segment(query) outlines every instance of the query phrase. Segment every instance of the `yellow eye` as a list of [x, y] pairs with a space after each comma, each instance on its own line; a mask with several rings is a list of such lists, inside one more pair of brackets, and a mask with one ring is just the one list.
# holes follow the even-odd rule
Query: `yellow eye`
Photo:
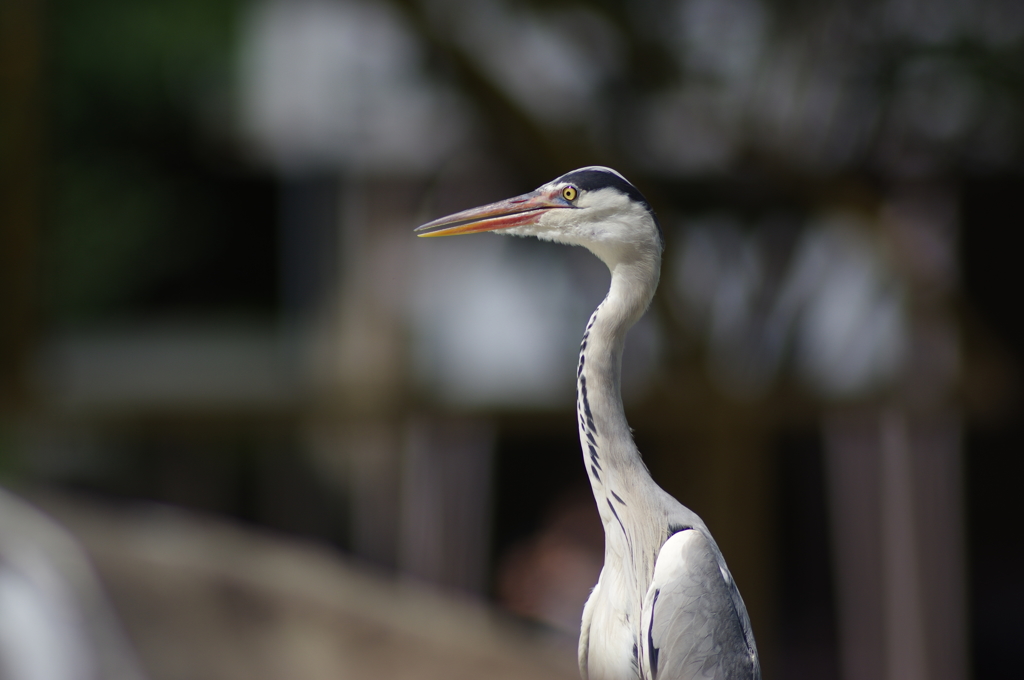
[[577, 189], [572, 186], [567, 186], [562, 190], [562, 195], [564, 199], [571, 202], [575, 200], [577, 196]]

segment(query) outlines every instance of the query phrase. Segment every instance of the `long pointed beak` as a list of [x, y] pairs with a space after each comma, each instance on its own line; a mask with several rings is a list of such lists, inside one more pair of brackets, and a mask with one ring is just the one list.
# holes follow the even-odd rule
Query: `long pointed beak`
[[571, 207], [566, 204], [553, 199], [546, 193], [535, 191], [520, 196], [459, 212], [430, 222], [419, 227], [415, 230], [420, 237], [434, 237], [456, 235], [497, 230], [536, 223], [542, 215], [550, 209]]

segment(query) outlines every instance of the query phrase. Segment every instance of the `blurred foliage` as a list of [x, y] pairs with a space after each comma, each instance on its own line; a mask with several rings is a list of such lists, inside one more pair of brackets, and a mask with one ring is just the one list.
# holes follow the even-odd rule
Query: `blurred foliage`
[[139, 2], [124, 0], [57, 0], [50, 5], [54, 40], [55, 72], [67, 94], [80, 99], [104, 91], [124, 104], [140, 107], [163, 108], [175, 88], [190, 89], [209, 78], [210, 73], [219, 71], [226, 76], [240, 8], [246, 4], [237, 0], [143, 0]]
[[243, 3], [236, 0], [57, 0], [50, 4], [51, 59], [49, 66], [52, 159], [46, 277], [47, 307], [56, 323], [80, 321], [123, 312], [153, 298], [169, 276], [196, 268], [217, 244], [217, 222], [224, 218], [217, 184], [209, 181], [232, 156], [208, 151], [216, 136], [203, 126], [222, 124], [218, 109], [227, 108], [235, 36]]

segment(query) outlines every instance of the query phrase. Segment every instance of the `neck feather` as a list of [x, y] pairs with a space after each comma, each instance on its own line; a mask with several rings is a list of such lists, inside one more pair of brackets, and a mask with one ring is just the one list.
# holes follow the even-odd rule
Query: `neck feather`
[[612, 276], [609, 293], [590, 319], [582, 342], [578, 370], [577, 406], [579, 427], [584, 460], [599, 509], [606, 524], [618, 518], [610, 503], [645, 491], [648, 483], [653, 484], [634, 443], [624, 412], [620, 393], [622, 353], [627, 332], [644, 313], [656, 289], [660, 261], [610, 266]]

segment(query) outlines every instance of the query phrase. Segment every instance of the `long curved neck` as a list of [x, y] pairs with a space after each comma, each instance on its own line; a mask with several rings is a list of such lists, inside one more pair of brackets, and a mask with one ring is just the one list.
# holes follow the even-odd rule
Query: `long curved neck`
[[620, 521], [614, 505], [646, 491], [653, 483], [635, 445], [625, 416], [620, 392], [621, 358], [627, 332], [644, 313], [657, 287], [660, 261], [658, 256], [657, 261], [617, 264], [611, 267], [611, 284], [608, 294], [591, 317], [582, 341], [578, 370], [577, 400], [579, 428], [584, 460], [600, 513], [605, 523]]

